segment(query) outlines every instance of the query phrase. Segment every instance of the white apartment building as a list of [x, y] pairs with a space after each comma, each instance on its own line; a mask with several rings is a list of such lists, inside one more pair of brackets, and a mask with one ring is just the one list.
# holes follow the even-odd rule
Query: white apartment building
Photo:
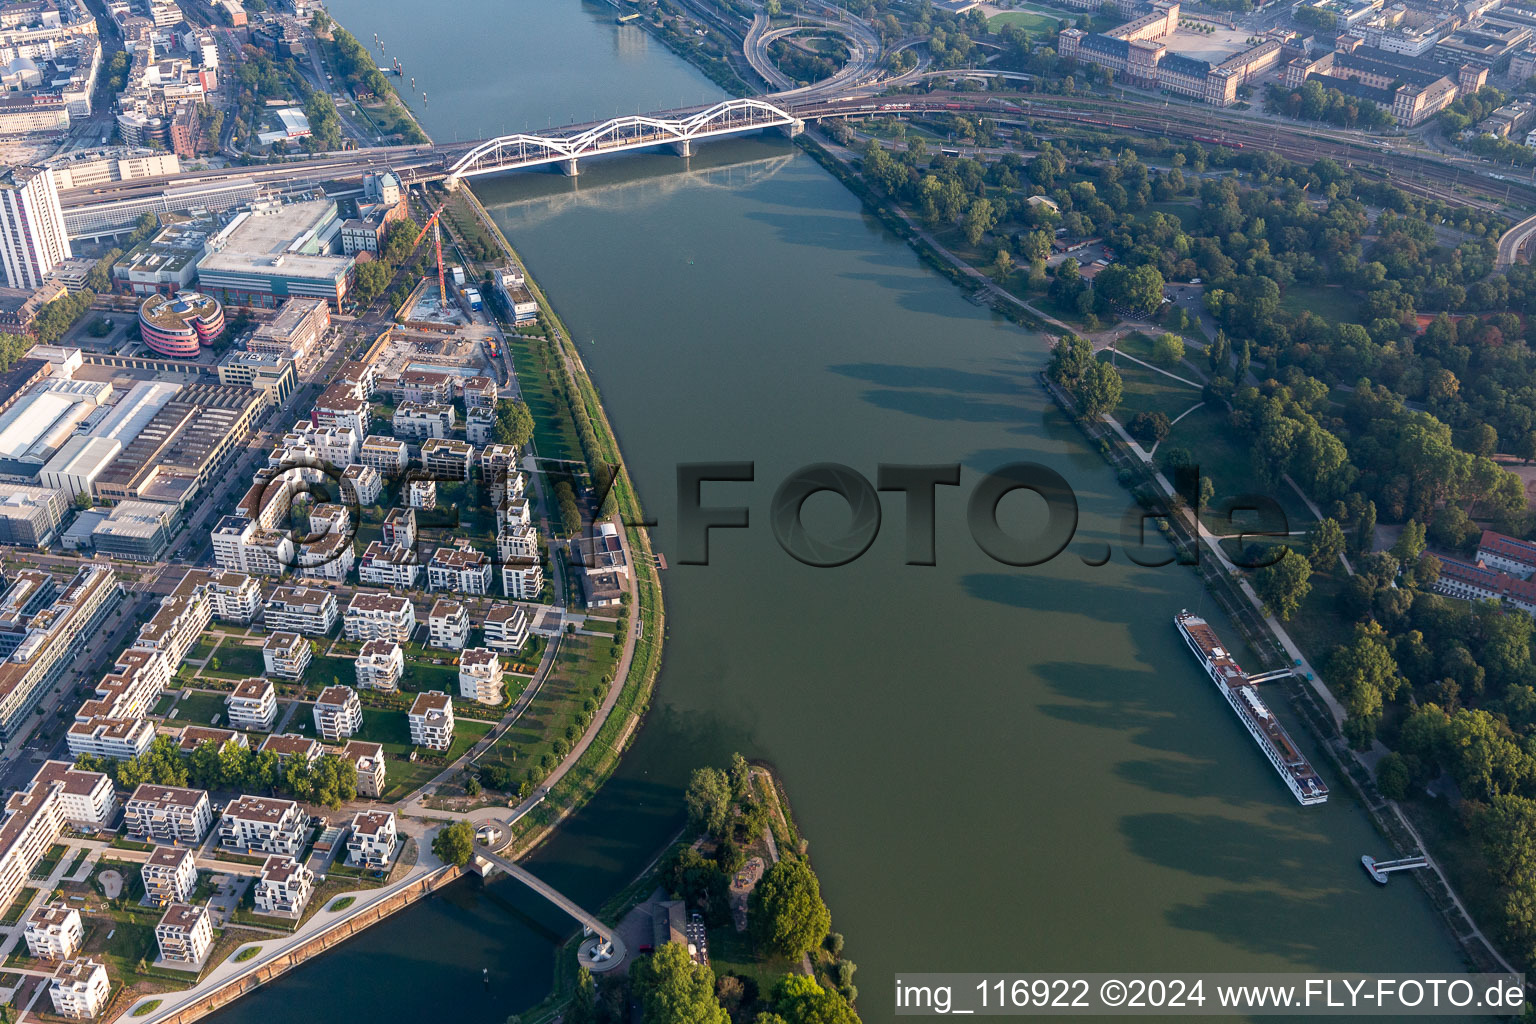
[[509, 599], [524, 601], [538, 601], [542, 595], [544, 580], [541, 562], [537, 561], [515, 563], [505, 563], [502, 567], [502, 578], [504, 594]]
[[462, 602], [446, 599], [437, 599], [429, 613], [428, 622], [428, 642], [430, 646], [459, 651], [467, 644], [470, 632], [470, 619]]
[[366, 547], [363, 557], [357, 564], [359, 581], [366, 584], [404, 589], [415, 588], [420, 577], [422, 566], [418, 560], [415, 551], [407, 547], [386, 546], [378, 541], [371, 541]]
[[83, 940], [83, 927], [80, 914], [76, 908], [61, 904], [39, 906], [28, 914], [24, 927], [24, 937], [31, 957], [52, 960], [69, 960], [78, 950]]
[[264, 732], [270, 732], [274, 724], [278, 708], [275, 688], [270, 680], [260, 677], [251, 677], [241, 681], [225, 699], [229, 725], [237, 729]]
[[521, 606], [512, 604], [497, 604], [487, 614], [482, 626], [485, 646], [499, 652], [512, 653], [521, 651], [526, 644], [529, 636], [529, 620], [526, 612]]
[[[98, 774], [78, 770], [63, 762], [48, 761], [25, 787], [7, 796], [0, 831], [0, 912], [9, 907], [30, 874], [76, 814], [82, 816], [79, 823], [83, 826], [88, 823], [82, 817], [113, 797], [99, 792], [99, 783], [92, 783], [89, 778]], [[66, 785], [76, 775], [71, 788], [94, 792], [66, 794]], [[104, 817], [96, 826], [106, 824]]]
[[383, 435], [367, 435], [360, 448], [359, 461], [364, 465], [373, 468], [384, 478], [389, 478], [404, 472], [410, 463], [408, 446], [405, 441]]
[[481, 595], [490, 594], [493, 580], [491, 560], [484, 553], [474, 549], [438, 548], [427, 565], [429, 590]]
[[406, 490], [407, 504], [410, 508], [416, 509], [431, 510], [437, 508], [437, 487], [435, 481], [426, 479], [413, 479], [408, 481]]
[[148, 858], [141, 866], [141, 876], [148, 901], [156, 906], [162, 907], [174, 903], [185, 903], [190, 901], [196, 887], [197, 872], [193, 850], [183, 847], [158, 846], [150, 853]]
[[214, 939], [210, 918], [205, 907], [179, 903], [168, 906], [156, 928], [156, 936], [162, 960], [166, 962], [200, 966], [211, 949]]
[[94, 717], [84, 721], [75, 721], [69, 726], [66, 737], [69, 751], [74, 758], [87, 754], [115, 760], [126, 760], [139, 756], [149, 749], [155, 736], [153, 724], [147, 719]]
[[416, 625], [414, 604], [407, 598], [388, 594], [356, 593], [348, 604], [343, 620], [345, 637], [350, 640], [388, 639], [401, 643], [409, 642]]
[[263, 646], [263, 658], [267, 674], [294, 680], [301, 679], [312, 659], [310, 642], [296, 633], [280, 632], [269, 635]]
[[42, 287], [48, 275], [72, 255], [53, 172], [45, 167], [15, 166], [0, 174], [0, 264], [4, 270], [7, 286], [16, 289], [34, 290]]
[[461, 697], [489, 705], [499, 704], [503, 696], [503, 679], [504, 673], [500, 658], [494, 651], [481, 647], [462, 650], [459, 661], [459, 693]]
[[260, 914], [292, 916], [297, 917], [301, 915], [313, 892], [314, 873], [290, 856], [273, 855], [266, 858], [253, 892], [255, 911]]
[[334, 742], [349, 738], [361, 729], [362, 719], [362, 708], [356, 690], [343, 685], [332, 685], [322, 690], [312, 710], [316, 730], [321, 739]]
[[379, 501], [383, 490], [383, 480], [379, 471], [375, 468], [359, 462], [348, 465], [342, 473], [341, 486], [343, 499], [362, 507], [372, 506]]
[[104, 773], [85, 770], [63, 761], [49, 760], [42, 764], [34, 775], [31, 785], [48, 787], [54, 792], [59, 814], [65, 822], [78, 829], [90, 831], [105, 828], [117, 812], [118, 802], [110, 778]]
[[435, 480], [468, 480], [474, 461], [474, 447], [467, 442], [451, 438], [434, 437], [422, 442], [420, 447], [421, 461], [428, 474]]
[[105, 1008], [110, 992], [110, 981], [105, 966], [99, 961], [89, 958], [65, 961], [49, 983], [49, 995], [55, 1011], [60, 1016], [72, 1019], [86, 1020], [98, 1017]]
[[287, 631], [313, 636], [326, 636], [339, 619], [339, 609], [334, 596], [330, 591], [318, 588], [285, 586], [276, 588], [265, 603], [263, 613], [265, 627], [270, 631]]
[[296, 563], [294, 547], [287, 534], [265, 529], [249, 517], [240, 515], [226, 515], [221, 518], [211, 534], [215, 563], [220, 569], [265, 575], [280, 576]]
[[213, 616], [222, 621], [249, 625], [262, 605], [262, 594], [257, 580], [247, 573], [228, 570], [213, 571], [192, 569], [186, 573], [175, 592], [179, 593], [184, 589], [201, 589], [211, 606]]
[[540, 560], [540, 534], [537, 528], [530, 524], [511, 524], [497, 533], [497, 547], [498, 555], [502, 562], [522, 562]]
[[339, 582], [345, 581], [355, 564], [356, 558], [350, 533], [326, 533], [300, 544], [297, 555], [295, 574], [298, 578], [328, 580]]
[[397, 692], [403, 673], [404, 661], [402, 648], [396, 641], [385, 639], [375, 639], [364, 642], [355, 663], [356, 681], [359, 688], [390, 692]]
[[417, 695], [408, 713], [408, 718], [411, 740], [415, 744], [439, 751], [447, 750], [453, 744], [454, 722], [451, 698], [441, 691], [427, 691]]
[[399, 844], [395, 816], [390, 811], [371, 810], [355, 813], [351, 824], [351, 834], [347, 843], [347, 859], [349, 864], [355, 867], [380, 870], [388, 867]]
[[391, 426], [396, 437], [421, 440], [446, 438], [452, 431], [456, 423], [456, 413], [454, 407], [448, 404], [424, 403], [406, 401], [399, 404], [394, 411]]
[[138, 841], [175, 845], [197, 846], [204, 838], [213, 824], [213, 813], [207, 790], [140, 784], [125, 803], [123, 831]]
[[225, 848], [238, 852], [296, 855], [303, 849], [305, 834], [305, 817], [295, 801], [244, 795], [229, 801], [220, 822], [220, 842]]
[[355, 765], [357, 773], [357, 791], [359, 795], [369, 797], [381, 797], [386, 787], [387, 768], [382, 744], [351, 739], [336, 752], [339, 756]]
[[408, 507], [394, 507], [389, 510], [381, 527], [381, 540], [386, 547], [414, 549], [417, 537], [417, 527], [415, 511]]

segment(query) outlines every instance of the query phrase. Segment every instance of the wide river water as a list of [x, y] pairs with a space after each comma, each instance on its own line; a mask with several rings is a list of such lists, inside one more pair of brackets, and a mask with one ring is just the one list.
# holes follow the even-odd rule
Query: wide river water
[[[613, 783], [529, 863], [577, 900], [597, 905], [644, 866], [681, 823], [679, 794], [691, 769], [740, 751], [778, 765], [857, 974], [865, 1020], [892, 1020], [895, 973], [946, 970], [1457, 970], [1461, 962], [1420, 891], [1405, 878], [1379, 890], [1362, 875], [1358, 857], [1383, 845], [1344, 791], [1322, 808], [1298, 807], [1189, 655], [1171, 624], [1181, 607], [1214, 612], [1187, 568], [1138, 568], [1118, 548], [1125, 495], [1110, 471], [1045, 397], [1035, 377], [1047, 358], [1041, 339], [972, 305], [869, 217], [838, 182], [781, 137], [707, 145], [689, 164], [662, 153], [586, 163], [578, 180], [541, 172], [478, 180], [475, 186], [569, 325], [601, 391], [664, 552], [676, 556], [676, 465], [710, 460], [755, 461], [755, 483], [706, 485], [705, 504], [750, 506], [751, 529], [713, 532], [708, 566], [675, 565], [663, 574], [669, 617], [665, 662], [652, 712]], [[421, 120], [440, 142], [665, 107], [721, 95], [704, 77], [639, 29], [615, 26], [612, 7], [573, 0], [464, 0], [449, 7], [396, 0], [331, 0], [330, 11], [367, 45], [376, 32], [430, 97]], [[223, 1021], [323, 1021], [347, 1015], [496, 1022], [542, 997], [565, 919], [513, 883], [466, 883], [399, 915], [223, 1012]], [[900, 494], [884, 496], [884, 530], [862, 559], [836, 570], [800, 565], [775, 542], [768, 509], [777, 485], [802, 465], [843, 462], [874, 480], [879, 463], [962, 463], [962, 486], [938, 491], [936, 567], [903, 565], [906, 516]], [[1082, 510], [1076, 541], [1046, 566], [1013, 570], [978, 551], [965, 526], [966, 500], [983, 472], [1017, 461], [1040, 461], [1068, 478]], [[830, 534], [847, 515], [825, 494], [807, 504], [808, 519]], [[1039, 512], [1017, 495], [1002, 510], [1020, 524]], [[1107, 565], [1086, 565], [1108, 542], [1117, 550]]]

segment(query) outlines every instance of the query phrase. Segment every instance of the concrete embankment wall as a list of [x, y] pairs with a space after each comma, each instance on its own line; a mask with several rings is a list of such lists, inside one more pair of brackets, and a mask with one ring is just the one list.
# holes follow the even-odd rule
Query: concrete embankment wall
[[356, 934], [463, 876], [464, 869], [450, 867], [416, 882], [378, 904], [313, 937], [294, 949], [250, 972], [239, 976], [172, 1016], [164, 1018], [162, 1024], [190, 1024], [220, 1009], [244, 995], [278, 977], [304, 962], [337, 946]]

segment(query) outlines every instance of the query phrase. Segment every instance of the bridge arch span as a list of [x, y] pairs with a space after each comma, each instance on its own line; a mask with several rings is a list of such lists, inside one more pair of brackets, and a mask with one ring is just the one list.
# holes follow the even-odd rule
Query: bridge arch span
[[576, 130], [566, 130], [544, 135], [519, 133], [488, 140], [472, 148], [450, 167], [447, 176], [450, 182], [466, 177], [556, 163], [574, 175], [576, 161], [581, 157], [672, 144], [684, 155], [689, 155], [692, 141], [779, 126], [796, 135], [804, 123], [791, 112], [756, 97], [725, 100], [677, 119], [640, 114], [618, 117]]

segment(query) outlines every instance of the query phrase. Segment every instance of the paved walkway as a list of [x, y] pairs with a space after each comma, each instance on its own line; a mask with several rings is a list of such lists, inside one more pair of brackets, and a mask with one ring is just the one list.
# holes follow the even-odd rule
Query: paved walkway
[[[134, 1002], [123, 1019], [133, 1019], [138, 1024], [155, 1024], [167, 1020], [220, 987], [270, 965], [300, 944], [316, 937], [365, 912], [441, 870], [445, 866], [431, 851], [430, 837], [437, 829], [432, 829], [417, 838], [417, 860], [399, 880], [383, 887], [327, 896], [328, 905], [317, 912], [294, 932], [244, 943], [232, 950], [226, 960], [215, 966], [194, 986], [182, 991], [145, 996]], [[157, 1009], [138, 1018], [131, 1017], [135, 1008], [156, 999], [161, 1000]], [[354, 902], [341, 911], [330, 910], [328, 906], [344, 895], [352, 895]], [[244, 962], [236, 962], [235, 956], [253, 946], [262, 952]]]

